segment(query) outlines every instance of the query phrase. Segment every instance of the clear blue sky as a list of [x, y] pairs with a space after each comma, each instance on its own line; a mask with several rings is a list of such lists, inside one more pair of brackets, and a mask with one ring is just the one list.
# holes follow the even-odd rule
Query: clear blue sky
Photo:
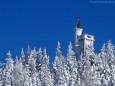
[[112, 40], [112, 43], [115, 44], [115, 5], [114, 3], [102, 4], [96, 4], [90, 3], [90, 0], [30, 0], [1, 0], [0, 3], [0, 60], [3, 61], [6, 57], [6, 53], [10, 50], [13, 55], [13, 58], [15, 58], [15, 55], [19, 55], [21, 48], [23, 47], [26, 52], [26, 50], [28, 45], [30, 45], [33, 49], [35, 46], [38, 50], [39, 47], [43, 48], [47, 48], [48, 54], [49, 54], [51, 59], [53, 59], [55, 55], [55, 49], [57, 45], [57, 43], [58, 39], [61, 43], [62, 49], [61, 49], [64, 55], [65, 55], [67, 51], [67, 47], [69, 43], [69, 41], [73, 41], [71, 42], [74, 43], [74, 29], [76, 25], [78, 15], [81, 19], [81, 23], [85, 33], [91, 34], [95, 36], [95, 52], [99, 52], [101, 47], [103, 43], [108, 41], [109, 39]]

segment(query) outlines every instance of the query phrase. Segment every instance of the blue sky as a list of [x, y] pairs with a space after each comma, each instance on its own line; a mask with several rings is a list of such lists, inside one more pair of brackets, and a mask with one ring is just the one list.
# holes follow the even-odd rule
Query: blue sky
[[43, 48], [47, 48], [47, 51], [50, 56], [51, 60], [54, 58], [55, 54], [55, 49], [57, 45], [57, 41], [60, 41], [62, 47], [61, 49], [64, 55], [66, 55], [67, 49], [70, 40], [74, 45], [74, 29], [76, 25], [77, 21], [77, 17], [80, 16], [81, 20], [81, 23], [85, 34], [86, 33], [91, 34], [95, 36], [95, 52], [99, 52], [101, 47], [103, 43], [108, 41], [109, 39], [112, 40], [112, 43], [115, 44], [115, 3], [105, 3], [101, 4], [97, 3], [90, 3], [90, 0], [18, 0], [1, 0], [0, 3], [0, 60], [3, 61], [6, 57], [6, 53], [10, 50], [13, 55], [12, 57], [15, 58], [15, 55], [20, 55], [20, 51], [23, 46], [25, 52], [29, 44], [32, 48], [36, 47], [37, 50], [39, 47]]

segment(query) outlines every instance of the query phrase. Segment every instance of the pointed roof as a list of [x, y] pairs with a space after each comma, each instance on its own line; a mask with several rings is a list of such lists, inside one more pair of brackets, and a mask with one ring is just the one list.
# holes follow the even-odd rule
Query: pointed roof
[[81, 25], [80, 21], [80, 17], [78, 17], [77, 28], [82, 28]]

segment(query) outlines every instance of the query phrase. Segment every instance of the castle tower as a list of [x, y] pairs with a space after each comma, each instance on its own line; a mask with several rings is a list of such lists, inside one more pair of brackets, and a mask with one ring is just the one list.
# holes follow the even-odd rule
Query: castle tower
[[76, 24], [75, 31], [75, 46], [78, 57], [82, 54], [81, 53], [84, 55], [85, 55], [85, 51], [89, 49], [87, 48], [93, 48], [94, 44], [94, 36], [92, 35], [86, 34], [82, 34], [83, 30], [80, 23], [80, 17], [78, 17], [77, 26]]

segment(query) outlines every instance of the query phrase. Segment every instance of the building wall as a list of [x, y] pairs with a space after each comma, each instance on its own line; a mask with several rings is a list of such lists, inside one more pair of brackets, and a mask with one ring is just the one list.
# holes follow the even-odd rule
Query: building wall
[[[75, 43], [76, 47], [76, 51], [79, 57], [80, 56], [82, 52], [83, 56], [85, 53], [85, 49], [89, 47], [87, 46], [92, 46], [93, 48], [94, 44], [94, 36], [87, 34], [83, 34], [85, 35], [77, 36], [76, 37], [76, 43], [75, 41], [76, 45]], [[77, 35], [77, 34], [76, 33], [76, 35]]]

